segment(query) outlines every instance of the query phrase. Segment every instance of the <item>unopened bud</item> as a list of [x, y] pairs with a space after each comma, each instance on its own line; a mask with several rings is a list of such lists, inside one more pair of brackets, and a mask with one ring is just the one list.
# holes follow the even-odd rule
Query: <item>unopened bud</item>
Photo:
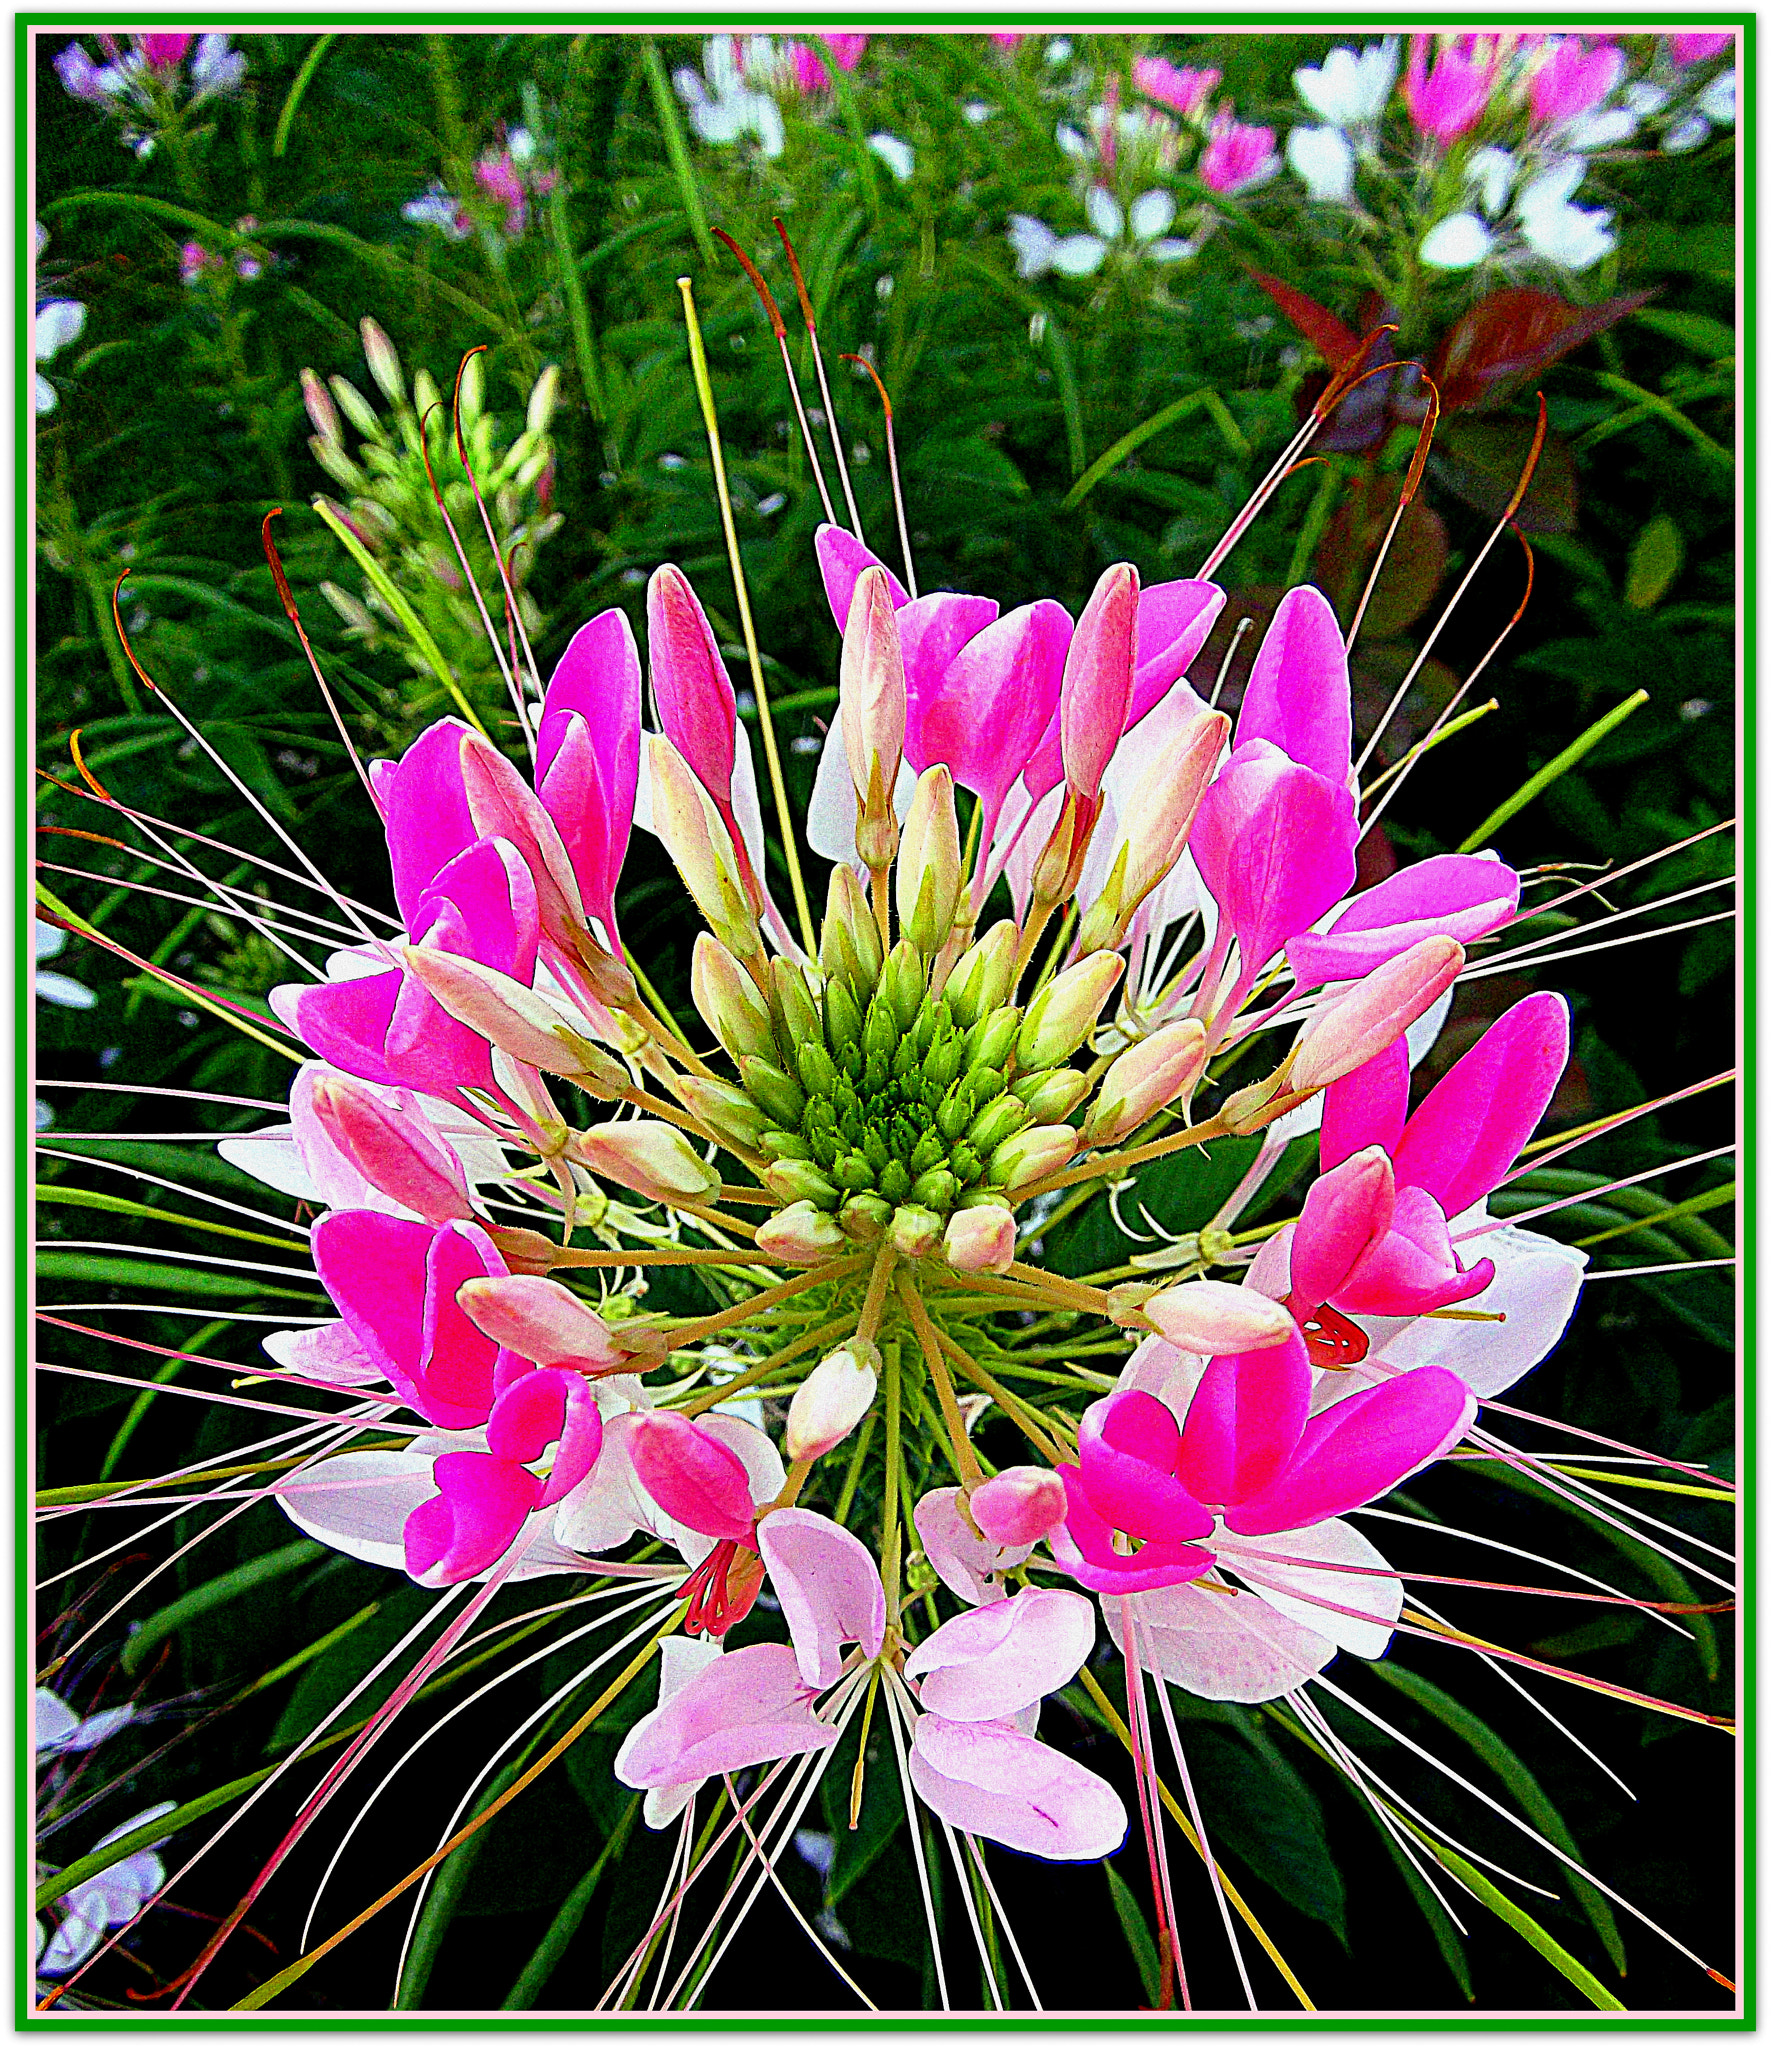
[[1085, 1073], [1073, 1067], [1064, 1067], [1043, 1072], [1017, 1082], [1012, 1093], [1028, 1107], [1031, 1122], [1050, 1123], [1065, 1120], [1089, 1092], [1091, 1083]]
[[1065, 1520], [1068, 1510], [1064, 1484], [1055, 1470], [1031, 1466], [1017, 1466], [1002, 1470], [971, 1493], [966, 1504], [977, 1527], [988, 1540], [1003, 1547], [1022, 1547], [1041, 1540]]
[[805, 1095], [800, 1085], [769, 1060], [746, 1053], [738, 1061], [740, 1076], [746, 1091], [778, 1127], [791, 1129], [797, 1125], [805, 1105]]
[[960, 841], [951, 770], [938, 763], [922, 772], [903, 828], [896, 875], [896, 898], [901, 928], [926, 956], [932, 957], [944, 945], [951, 930], [960, 892], [961, 874]]
[[599, 1371], [625, 1366], [627, 1359], [615, 1346], [605, 1320], [561, 1282], [532, 1274], [471, 1278], [457, 1290], [457, 1301], [475, 1327], [496, 1343], [541, 1366], [562, 1366]]
[[311, 436], [308, 443], [317, 463], [336, 483], [353, 492], [361, 492], [367, 488], [368, 479], [365, 473], [346, 453], [341, 442], [329, 440], [319, 436]]
[[889, 1233], [893, 1246], [903, 1258], [914, 1261], [931, 1256], [942, 1242], [943, 1220], [931, 1210], [916, 1204], [898, 1205], [892, 1216]]
[[1022, 1069], [1037, 1070], [1056, 1066], [1070, 1057], [1091, 1033], [1100, 1011], [1123, 971], [1124, 960], [1117, 953], [1101, 951], [1083, 958], [1057, 976], [1029, 1005], [1017, 1040], [1017, 1060]]
[[809, 1202], [800, 1201], [776, 1213], [759, 1227], [755, 1241], [758, 1251], [807, 1267], [822, 1263], [844, 1249], [846, 1241], [834, 1218]]
[[998, 1147], [989, 1163], [987, 1175], [990, 1185], [1011, 1194], [1066, 1166], [1079, 1145], [1079, 1133], [1067, 1124], [1033, 1126], [1017, 1134]]
[[364, 317], [359, 325], [365, 355], [372, 377], [389, 401], [397, 406], [404, 402], [406, 389], [398, 354], [386, 333], [372, 318]]
[[1265, 1127], [1278, 1112], [1272, 1107], [1286, 1087], [1283, 1072], [1277, 1071], [1261, 1081], [1234, 1092], [1219, 1107], [1214, 1120], [1232, 1135], [1246, 1135]]
[[921, 953], [908, 939], [900, 939], [885, 962], [880, 981], [880, 995], [890, 1010], [900, 1032], [908, 1031], [917, 1018], [927, 987], [927, 968]]
[[659, 733], [647, 738], [653, 805], [653, 826], [711, 930], [735, 953], [747, 959], [762, 951], [755, 918], [728, 829], [702, 784], [671, 741]]
[[671, 1125], [645, 1118], [603, 1123], [571, 1136], [568, 1152], [596, 1175], [616, 1181], [646, 1197], [661, 1202], [703, 1199], [717, 1190], [721, 1178], [694, 1149], [682, 1132]]
[[842, 1192], [811, 1160], [783, 1159], [765, 1168], [760, 1177], [764, 1186], [781, 1202], [799, 1204], [810, 1203], [821, 1210], [834, 1212], [842, 1199]]
[[[484, 357], [478, 351], [467, 358], [460, 375], [457, 393], [461, 423], [465, 432], [471, 435], [479, 424], [484, 413], [485, 395]], [[481, 459], [476, 450], [476, 460]]]
[[458, 1158], [418, 1111], [395, 1111], [367, 1087], [343, 1074], [315, 1073], [308, 1098], [315, 1117], [329, 1141], [371, 1185], [429, 1223], [438, 1224], [471, 1216], [466, 1177]]
[[1140, 904], [1168, 875], [1185, 850], [1191, 827], [1230, 728], [1228, 717], [1217, 711], [1201, 711], [1165, 743], [1141, 780], [1126, 809], [1126, 821], [1105, 888], [1080, 924], [1077, 943], [1082, 951], [1117, 946]]
[[1449, 936], [1437, 935], [1424, 939], [1370, 973], [1337, 1000], [1314, 1013], [1299, 1034], [1287, 1077], [1292, 1091], [1311, 1092], [1337, 1081], [1385, 1050], [1434, 1004], [1464, 969], [1464, 948]]
[[1071, 790], [1091, 799], [1098, 791], [1102, 777], [1120, 741], [1130, 706], [1137, 660], [1139, 577], [1132, 564], [1114, 563], [1102, 573], [1076, 625], [1065, 661], [1060, 698], [1061, 747], [1066, 781]]
[[884, 959], [877, 924], [862, 885], [851, 868], [840, 862], [832, 871], [820, 944], [820, 963], [827, 977], [847, 976], [854, 983], [863, 1001], [878, 979]]
[[876, 1242], [888, 1226], [893, 1212], [891, 1203], [876, 1193], [865, 1191], [849, 1196], [838, 1213], [838, 1222], [844, 1236], [854, 1243], [865, 1244]]
[[1018, 1008], [998, 1008], [971, 1029], [966, 1042], [966, 1073], [972, 1074], [981, 1069], [1000, 1070], [1005, 1066], [1019, 1034], [1022, 1018]]
[[764, 1114], [743, 1090], [716, 1078], [679, 1075], [672, 1085], [686, 1109], [717, 1136], [747, 1151], [758, 1150], [767, 1124]]
[[1001, 1144], [1035, 1120], [1027, 1105], [1014, 1095], [1005, 1094], [998, 1096], [980, 1112], [966, 1133], [966, 1140], [981, 1157], [989, 1157]]
[[739, 963], [733, 953], [708, 931], [696, 937], [691, 964], [691, 997], [700, 1016], [733, 1060], [746, 1053], [771, 1058], [775, 1052], [770, 1014], [754, 979]]
[[560, 371], [558, 365], [549, 364], [542, 371], [531, 391], [526, 412], [526, 425], [529, 432], [538, 436], [546, 433], [556, 409], [560, 385]]
[[515, 1060], [573, 1082], [589, 1093], [607, 1100], [620, 1097], [631, 1084], [627, 1071], [585, 1035], [583, 1018], [554, 999], [485, 964], [436, 948], [407, 945], [400, 950], [405, 963], [445, 1011]]
[[993, 1201], [987, 1205], [957, 1209], [948, 1220], [942, 1245], [948, 1262], [960, 1272], [1006, 1272], [1016, 1250], [1016, 1226], [1011, 1210]]
[[822, 1019], [810, 994], [804, 972], [796, 961], [777, 956], [770, 962], [769, 975], [772, 993], [771, 1008], [779, 1026], [782, 1044], [790, 1048], [817, 1045], [822, 1048]]
[[378, 443], [384, 440], [380, 420], [366, 398], [347, 379], [335, 374], [329, 381], [330, 390], [345, 415], [365, 438]]
[[320, 378], [311, 368], [304, 368], [300, 375], [304, 406], [317, 436], [325, 441], [335, 443], [341, 439], [341, 425], [337, 409]]
[[858, 799], [856, 844], [864, 864], [877, 874], [890, 865], [899, 838], [892, 798], [905, 736], [907, 686], [898, 626], [885, 571], [876, 565], [863, 571], [855, 586], [842, 642], [839, 709], [846, 752]]
[[1199, 1019], [1186, 1018], [1173, 1021], [1118, 1056], [1105, 1072], [1082, 1128], [1085, 1142], [1097, 1146], [1117, 1143], [1198, 1082], [1206, 1063], [1206, 1028]]
[[1142, 1313], [1164, 1338], [1186, 1352], [1208, 1357], [1266, 1349], [1285, 1343], [1297, 1326], [1289, 1312], [1277, 1302], [1246, 1287], [1202, 1278], [1164, 1289], [1145, 1300]]
[[943, 991], [957, 1026], [966, 1031], [999, 1009], [1007, 1000], [1013, 986], [1015, 964], [1020, 934], [1012, 919], [1002, 919], [976, 941], [955, 962]]
[[541, 1233], [517, 1226], [487, 1225], [488, 1234], [512, 1273], [545, 1274], [557, 1263], [560, 1247]]
[[793, 1396], [787, 1417], [783, 1446], [789, 1461], [821, 1457], [848, 1436], [869, 1409], [876, 1391], [881, 1354], [876, 1345], [857, 1336], [822, 1360]]

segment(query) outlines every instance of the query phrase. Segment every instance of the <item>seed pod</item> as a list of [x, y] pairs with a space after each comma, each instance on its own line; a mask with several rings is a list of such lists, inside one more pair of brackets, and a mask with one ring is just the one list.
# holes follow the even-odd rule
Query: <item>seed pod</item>
[[957, 1025], [968, 1029], [1006, 1002], [1012, 988], [1019, 933], [1012, 920], [1001, 920], [960, 955], [943, 990]]
[[805, 1106], [805, 1096], [798, 1084], [768, 1061], [753, 1055], [743, 1055], [737, 1063], [745, 1090], [775, 1124], [790, 1127], [798, 1124]]

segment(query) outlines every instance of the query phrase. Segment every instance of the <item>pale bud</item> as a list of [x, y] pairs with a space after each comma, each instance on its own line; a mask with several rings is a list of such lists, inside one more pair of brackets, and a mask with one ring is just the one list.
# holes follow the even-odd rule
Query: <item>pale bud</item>
[[644, 1118], [605, 1123], [574, 1134], [567, 1150], [594, 1174], [617, 1181], [650, 1199], [663, 1202], [704, 1199], [718, 1190], [721, 1178], [694, 1149], [682, 1132], [668, 1124]]
[[308, 444], [317, 464], [337, 483], [354, 492], [361, 492], [368, 487], [368, 477], [347, 454], [341, 442], [327, 440], [319, 436], [310, 436]]
[[784, 1159], [767, 1166], [760, 1175], [763, 1185], [781, 1202], [799, 1205], [809, 1203], [823, 1211], [835, 1212], [842, 1199], [842, 1191], [810, 1160]]
[[381, 423], [373, 408], [355, 386], [342, 376], [334, 375], [329, 381], [330, 389], [339, 406], [360, 434], [372, 441], [381, 442], [383, 438]]
[[977, 1527], [988, 1540], [1004, 1548], [1031, 1545], [1049, 1534], [1066, 1519], [1068, 1508], [1064, 1484], [1055, 1470], [1032, 1466], [1017, 1466], [1002, 1470], [971, 1493], [966, 1504]]
[[597, 1371], [628, 1364], [627, 1356], [615, 1347], [606, 1321], [563, 1284], [537, 1275], [514, 1274], [470, 1279], [458, 1289], [456, 1299], [474, 1326], [496, 1343], [541, 1366], [566, 1366]]
[[459, 1160], [421, 1114], [391, 1108], [364, 1085], [344, 1075], [322, 1072], [313, 1076], [309, 1100], [315, 1117], [332, 1144], [373, 1186], [431, 1224], [439, 1224], [471, 1215], [466, 1179]]
[[968, 1029], [1006, 1003], [1014, 984], [1014, 969], [1020, 935], [1012, 919], [1002, 919], [976, 941], [955, 962], [942, 993], [949, 1004], [955, 1023], [962, 1029]]
[[711, 930], [734, 952], [748, 959], [762, 950], [754, 916], [728, 829], [698, 778], [670, 740], [657, 733], [647, 737], [653, 805], [653, 826]]
[[1098, 1146], [1117, 1143], [1199, 1081], [1206, 1063], [1206, 1030], [1200, 1019], [1184, 1018], [1169, 1023], [1118, 1056], [1105, 1073], [1082, 1127], [1085, 1143]]
[[758, 1251], [807, 1267], [822, 1263], [846, 1248], [846, 1240], [835, 1219], [809, 1202], [796, 1202], [766, 1220], [758, 1229], [755, 1242]]
[[1282, 1069], [1257, 1082], [1234, 1092], [1219, 1107], [1214, 1120], [1232, 1135], [1246, 1135], [1265, 1127], [1280, 1112], [1273, 1107], [1286, 1085]]
[[876, 565], [863, 571], [855, 586], [842, 643], [839, 708], [845, 748], [858, 799], [857, 848], [865, 865], [877, 873], [888, 867], [898, 844], [893, 792], [904, 744], [907, 689], [899, 630], [885, 571]]
[[1083, 920], [1077, 937], [1081, 951], [1118, 944], [1139, 906], [1166, 877], [1184, 852], [1194, 819], [1229, 730], [1229, 718], [1217, 711], [1201, 711], [1165, 743], [1138, 785], [1126, 810], [1126, 822], [1106, 886]]
[[1016, 1247], [1016, 1229], [1013, 1214], [1007, 1207], [994, 1203], [955, 1210], [948, 1220], [942, 1246], [947, 1260], [955, 1269], [964, 1272], [1005, 1272], [1013, 1260]]
[[783, 1447], [790, 1462], [822, 1456], [848, 1436], [869, 1409], [877, 1389], [880, 1352], [875, 1345], [857, 1336], [822, 1360], [796, 1392], [789, 1407]]
[[526, 425], [529, 432], [538, 436], [546, 433], [556, 409], [560, 385], [560, 371], [557, 364], [549, 364], [542, 371], [530, 393], [526, 415]]
[[1142, 1313], [1161, 1335], [1180, 1349], [1204, 1357], [1236, 1354], [1270, 1348], [1285, 1343], [1296, 1327], [1288, 1309], [1245, 1286], [1203, 1279], [1164, 1289], [1145, 1300]]
[[1067, 1120], [1072, 1112], [1090, 1091], [1090, 1082], [1087, 1075], [1074, 1066], [1045, 1070], [1015, 1083], [1013, 1094], [1029, 1108], [1029, 1122], [1052, 1123]]
[[697, 1011], [733, 1060], [746, 1053], [772, 1058], [774, 1051], [771, 1017], [756, 982], [727, 947], [707, 931], [696, 937], [691, 964], [691, 996]]
[[406, 388], [398, 354], [386, 333], [372, 318], [364, 317], [359, 325], [365, 355], [372, 377], [389, 401], [397, 406], [404, 402]]
[[1440, 998], [1461, 972], [1466, 958], [1462, 945], [1446, 935], [1427, 937], [1370, 973], [1330, 1005], [1320, 1008], [1303, 1027], [1293, 1052], [1287, 1080], [1292, 1091], [1309, 1093], [1342, 1078], [1387, 1048]]
[[1010, 1194], [1062, 1168], [1072, 1158], [1080, 1142], [1078, 1132], [1068, 1125], [1031, 1126], [999, 1145], [989, 1164], [988, 1179], [991, 1185]]
[[675, 1077], [672, 1086], [686, 1109], [717, 1136], [747, 1151], [755, 1151], [768, 1124], [763, 1113], [742, 1089], [715, 1078], [686, 1075]]
[[304, 368], [300, 375], [304, 406], [317, 436], [328, 442], [338, 442], [341, 437], [341, 425], [337, 409], [320, 378], [311, 368]]
[[915, 1204], [900, 1204], [894, 1211], [889, 1229], [890, 1241], [901, 1257], [914, 1261], [931, 1256], [942, 1242], [942, 1218], [930, 1210]]
[[512, 1273], [546, 1274], [557, 1261], [561, 1247], [540, 1233], [520, 1226], [486, 1225], [488, 1233]]
[[476, 352], [467, 358], [460, 375], [457, 394], [461, 423], [465, 432], [472, 435], [484, 412], [485, 392], [484, 355]]
[[944, 764], [935, 764], [919, 776], [900, 840], [896, 878], [896, 898], [900, 922], [906, 934], [928, 956], [939, 951], [950, 933], [960, 893], [961, 851], [952, 773]]
[[627, 1072], [584, 1033], [584, 1019], [552, 998], [485, 964], [435, 948], [408, 945], [400, 949], [406, 965], [445, 1010], [513, 1059], [574, 1082], [588, 1093], [610, 1100], [621, 1096], [631, 1084]]
[[820, 944], [820, 963], [827, 978], [846, 976], [854, 982], [863, 1002], [878, 978], [884, 960], [877, 923], [861, 883], [849, 866], [839, 862], [832, 871]]
[[839, 1225], [845, 1237], [857, 1244], [875, 1243], [890, 1223], [893, 1210], [892, 1204], [874, 1192], [864, 1191], [850, 1196], [843, 1204], [838, 1216]]
[[1053, 1067], [1068, 1059], [1090, 1034], [1101, 1009], [1123, 971], [1124, 962], [1117, 953], [1102, 951], [1086, 956], [1054, 978], [1029, 1005], [1017, 1040], [1017, 1062], [1023, 1069], [1036, 1070]]

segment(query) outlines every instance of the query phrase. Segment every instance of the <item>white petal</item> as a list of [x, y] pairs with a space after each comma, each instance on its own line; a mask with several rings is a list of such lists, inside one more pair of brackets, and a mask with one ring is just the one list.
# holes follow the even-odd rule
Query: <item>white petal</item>
[[1337, 127], [1324, 126], [1293, 129], [1287, 137], [1285, 152], [1287, 162], [1306, 187], [1311, 200], [1322, 203], [1344, 203], [1351, 199], [1354, 187], [1355, 159], [1352, 147]]
[[1140, 194], [1132, 201], [1129, 211], [1129, 221], [1132, 235], [1140, 241], [1149, 242], [1165, 234], [1174, 221], [1177, 209], [1173, 196], [1166, 189], [1156, 188]]
[[1552, 209], [1540, 209], [1521, 217], [1521, 235], [1533, 252], [1563, 268], [1577, 272], [1586, 269], [1616, 248], [1616, 237], [1611, 231], [1612, 215], [1608, 211], [1567, 205]]
[[1492, 246], [1492, 235], [1477, 215], [1462, 211], [1441, 221], [1422, 240], [1419, 253], [1422, 263], [1436, 269], [1459, 270], [1474, 267], [1486, 257]]
[[1733, 125], [1736, 118], [1736, 73], [1731, 69], [1720, 74], [1709, 83], [1697, 99], [1697, 109], [1711, 121], [1719, 125]]
[[1050, 268], [1052, 253], [1058, 239], [1054, 231], [1044, 222], [1023, 214], [1012, 214], [1009, 218], [1006, 236], [1017, 257], [1017, 273], [1024, 278], [1038, 277]]
[[1285, 1618], [1338, 1646], [1368, 1659], [1383, 1656], [1402, 1608], [1403, 1586], [1399, 1577], [1317, 1569], [1271, 1562], [1271, 1557], [1306, 1558], [1383, 1570], [1388, 1560], [1358, 1531], [1344, 1520], [1332, 1519], [1309, 1528], [1244, 1539], [1224, 1534], [1216, 1543], [1226, 1564], [1236, 1570], [1238, 1551], [1265, 1553], [1245, 1560], [1248, 1577], [1259, 1584], [1261, 1600]]
[[78, 338], [86, 324], [87, 310], [82, 303], [51, 299], [36, 309], [34, 325], [34, 352], [37, 361], [47, 361]]
[[44, 416], [54, 411], [58, 403], [58, 397], [54, 388], [40, 371], [34, 374], [34, 409], [37, 416]]
[[1518, 165], [1513, 155], [1505, 149], [1489, 146], [1473, 152], [1466, 167], [1466, 177], [1470, 187], [1478, 193], [1483, 210], [1491, 218], [1496, 218], [1504, 209], [1517, 174]]
[[1090, 187], [1084, 200], [1084, 210], [1092, 230], [1105, 241], [1117, 239], [1124, 230], [1124, 215], [1118, 203], [1108, 191], [1098, 185]]
[[1662, 149], [1668, 153], [1687, 153], [1701, 147], [1711, 132], [1709, 124], [1700, 113], [1693, 112], [1664, 133], [1661, 140]]
[[1571, 157], [1534, 176], [1520, 191], [1515, 208], [1522, 218], [1538, 212], [1554, 212], [1566, 206], [1579, 188], [1587, 173], [1587, 166], [1581, 158]]
[[36, 1754], [57, 1753], [67, 1746], [67, 1739], [80, 1727], [80, 1716], [65, 1702], [47, 1688], [39, 1687], [34, 1691], [33, 1712], [33, 1740]]
[[38, 970], [34, 976], [35, 995], [56, 1006], [83, 1010], [92, 1008], [98, 1000], [94, 992], [70, 977], [49, 970]]
[[915, 169], [915, 153], [910, 144], [889, 133], [877, 133], [868, 137], [869, 148], [885, 162], [899, 183], [910, 181]]
[[1567, 142], [1574, 150], [1585, 151], [1611, 147], [1630, 140], [1636, 132], [1637, 122], [1636, 116], [1622, 107], [1596, 110], [1578, 117], [1565, 130]]
[[1076, 277], [1091, 275], [1101, 267], [1107, 252], [1107, 243], [1093, 235], [1075, 235], [1059, 240], [1052, 253], [1052, 267], [1061, 274]]
[[293, 1124], [271, 1126], [247, 1136], [224, 1139], [215, 1147], [222, 1159], [263, 1184], [294, 1198], [317, 1203], [321, 1198], [311, 1174], [296, 1148]]
[[[1279, 1697], [1322, 1670], [1334, 1656], [1335, 1644], [1252, 1592], [1192, 1582], [1128, 1597], [1139, 1623], [1140, 1646], [1169, 1682], [1200, 1698], [1249, 1704]], [[1112, 1641], [1123, 1649], [1122, 1601], [1108, 1597], [1100, 1603]]]

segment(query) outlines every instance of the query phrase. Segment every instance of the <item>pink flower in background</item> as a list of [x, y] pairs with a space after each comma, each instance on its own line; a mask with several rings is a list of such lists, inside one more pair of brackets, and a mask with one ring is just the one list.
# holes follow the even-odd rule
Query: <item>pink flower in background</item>
[[169, 34], [146, 34], [136, 38], [136, 46], [149, 69], [162, 76], [178, 71], [195, 40], [193, 34]]
[[1682, 67], [1706, 61], [1730, 51], [1735, 39], [1732, 32], [1693, 32], [1673, 35], [1669, 39], [1669, 47], [1674, 63]]
[[1563, 37], [1531, 77], [1529, 94], [1532, 117], [1537, 122], [1571, 120], [1589, 111], [1604, 101], [1622, 80], [1626, 62], [1624, 52], [1614, 44], [1599, 41], [1589, 50], [1579, 36]]
[[1213, 191], [1226, 196], [1263, 185], [1279, 172], [1280, 162], [1273, 129], [1240, 123], [1235, 119], [1233, 107], [1225, 105], [1215, 117], [1198, 167], [1201, 180]]
[[508, 150], [483, 155], [475, 164], [473, 176], [480, 189], [504, 205], [506, 212], [506, 231], [514, 239], [524, 232], [527, 221], [527, 191]]
[[1429, 73], [1426, 60], [1429, 36], [1412, 35], [1403, 89], [1403, 98], [1418, 129], [1437, 143], [1447, 144], [1474, 128], [1487, 109], [1494, 81], [1495, 59], [1475, 38], [1464, 38], [1439, 52]]
[[1134, 61], [1133, 76], [1138, 90], [1186, 117], [1199, 114], [1221, 79], [1221, 72], [1214, 68], [1177, 67], [1162, 57], [1140, 57]]
[[865, 51], [869, 38], [864, 34], [825, 35], [824, 40], [838, 65], [845, 73], [853, 71], [859, 63]]

